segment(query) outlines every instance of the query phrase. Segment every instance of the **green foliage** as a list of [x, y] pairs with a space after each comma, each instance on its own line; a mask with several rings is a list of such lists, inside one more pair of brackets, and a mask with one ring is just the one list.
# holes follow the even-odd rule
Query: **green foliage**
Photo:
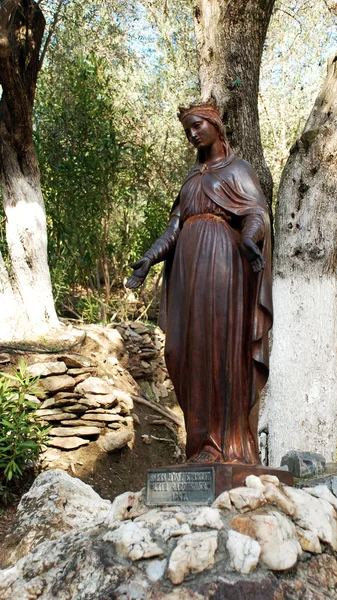
[[72, 316], [79, 315], [86, 320], [105, 320], [119, 312], [119, 299], [124, 277], [130, 274], [130, 265], [146, 251], [165, 228], [169, 211], [193, 156], [184, 140], [182, 128], [176, 117], [178, 103], [190, 100], [197, 90], [192, 15], [183, 2], [161, 4], [147, 1], [135, 4], [91, 1], [87, 3], [74, 2], [68, 5], [64, 22], [59, 26], [39, 81], [35, 112], [35, 141], [39, 158], [49, 234], [49, 259], [54, 293], [58, 311]]
[[20, 362], [18, 370], [13, 374], [1, 373], [0, 380], [0, 496], [6, 496], [10, 483], [20, 480], [24, 474], [25, 468], [37, 459], [41, 449], [41, 445], [46, 441], [49, 429], [42, 424], [36, 422], [34, 418], [37, 404], [26, 399], [26, 395], [37, 393], [38, 389], [38, 379], [29, 377], [24, 362]]

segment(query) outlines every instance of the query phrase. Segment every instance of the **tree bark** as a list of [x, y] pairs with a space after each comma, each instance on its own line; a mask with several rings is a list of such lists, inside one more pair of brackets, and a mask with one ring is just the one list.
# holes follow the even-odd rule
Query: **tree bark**
[[7, 271], [3, 258], [0, 258], [0, 295], [2, 307], [0, 314], [0, 339], [7, 341], [39, 336], [59, 325], [54, 306], [47, 258], [47, 238], [45, 210], [40, 185], [40, 176], [37, 159], [33, 143], [32, 116], [36, 84], [40, 64], [39, 55], [45, 23], [43, 15], [38, 4], [30, 0], [0, 0], [0, 83], [2, 87], [2, 95], [0, 103], [0, 179], [6, 222], [6, 232], [9, 268]]
[[302, 134], [293, 147], [282, 176], [276, 213], [276, 225], [274, 267], [274, 328], [268, 404], [269, 446], [271, 465], [278, 465], [281, 458], [288, 450], [315, 451], [322, 453], [329, 462], [335, 460], [337, 435], [337, 366], [335, 353], [337, 326], [337, 289], [336, 276], [337, 254], [336, 223], [337, 172], [337, 54], [329, 61], [327, 77]]
[[259, 72], [263, 48], [270, 19], [275, 0], [194, 0], [194, 16], [202, 100], [207, 100], [212, 97], [216, 101], [226, 128], [228, 140], [235, 154], [249, 161], [256, 171], [267, 200], [271, 203], [273, 186], [271, 174], [264, 159], [260, 135], [258, 105]]

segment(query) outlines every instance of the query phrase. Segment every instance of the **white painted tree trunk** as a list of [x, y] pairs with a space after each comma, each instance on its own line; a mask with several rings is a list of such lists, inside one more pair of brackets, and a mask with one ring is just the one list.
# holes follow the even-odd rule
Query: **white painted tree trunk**
[[0, 2], [0, 180], [6, 222], [6, 235], [8, 254], [5, 258], [0, 255], [0, 342], [7, 344], [15, 340], [33, 340], [59, 326], [54, 306], [47, 257], [46, 215], [40, 185], [40, 175], [33, 140], [32, 116], [37, 77], [41, 64], [40, 51], [45, 25], [45, 20], [39, 4], [33, 0], [8, 0]]
[[274, 322], [267, 413], [269, 433], [269, 464], [278, 466], [283, 455], [290, 450], [313, 451], [323, 454], [327, 461], [335, 460], [337, 437], [337, 363], [336, 359], [337, 321], [337, 283], [336, 279], [337, 249], [336, 233], [337, 229], [336, 211], [337, 199], [337, 55], [329, 62], [327, 78], [317, 100], [301, 137], [292, 149], [282, 177], [276, 214], [276, 239], [274, 259]]
[[28, 181], [18, 169], [11, 176], [10, 181], [3, 181], [2, 191], [6, 218], [6, 234], [10, 267], [10, 277], [1, 256], [0, 261], [0, 300], [1, 304], [0, 319], [0, 342], [8, 342], [15, 340], [34, 339], [49, 332], [59, 325], [54, 306], [51, 283], [47, 259], [47, 243], [46, 218], [43, 200], [38, 180], [34, 186]]

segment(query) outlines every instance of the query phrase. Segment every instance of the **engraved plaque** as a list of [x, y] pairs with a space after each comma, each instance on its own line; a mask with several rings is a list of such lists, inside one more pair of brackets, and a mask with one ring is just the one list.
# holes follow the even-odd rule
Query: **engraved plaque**
[[213, 467], [194, 467], [188, 468], [170, 467], [172, 468], [152, 469], [147, 472], [146, 505], [163, 505], [192, 504], [209, 504], [214, 501], [215, 489], [215, 476]]

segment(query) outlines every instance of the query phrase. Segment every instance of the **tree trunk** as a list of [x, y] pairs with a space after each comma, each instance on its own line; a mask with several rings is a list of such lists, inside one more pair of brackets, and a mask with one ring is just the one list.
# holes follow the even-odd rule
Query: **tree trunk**
[[291, 150], [281, 181], [276, 212], [276, 224], [274, 270], [274, 322], [268, 407], [270, 465], [278, 465], [282, 456], [290, 450], [315, 451], [322, 453], [329, 462], [335, 460], [337, 436], [337, 366], [335, 353], [337, 326], [337, 294], [336, 273], [337, 257], [336, 218], [337, 178], [337, 55], [329, 62], [327, 78], [313, 108], [303, 133]]
[[260, 66], [263, 48], [270, 19], [275, 0], [213, 0], [195, 0], [194, 15], [202, 100], [213, 98], [220, 109], [223, 121], [226, 126], [227, 136], [234, 153], [249, 161], [257, 172], [264, 192], [268, 201], [272, 200], [272, 178], [264, 159], [260, 135], [258, 108], [258, 95]]
[[0, 297], [1, 301], [0, 324], [0, 339], [7, 342], [16, 339], [30, 338], [39, 336], [59, 325], [54, 306], [47, 257], [47, 239], [45, 210], [40, 185], [40, 177], [32, 134], [32, 114], [37, 76], [40, 66], [39, 55], [45, 22], [39, 6], [31, 0], [2, 0], [0, 4], [0, 83], [2, 87], [2, 95], [0, 105], [0, 179], [6, 222], [6, 235], [8, 251], [8, 271], [2, 256], [0, 259]]

